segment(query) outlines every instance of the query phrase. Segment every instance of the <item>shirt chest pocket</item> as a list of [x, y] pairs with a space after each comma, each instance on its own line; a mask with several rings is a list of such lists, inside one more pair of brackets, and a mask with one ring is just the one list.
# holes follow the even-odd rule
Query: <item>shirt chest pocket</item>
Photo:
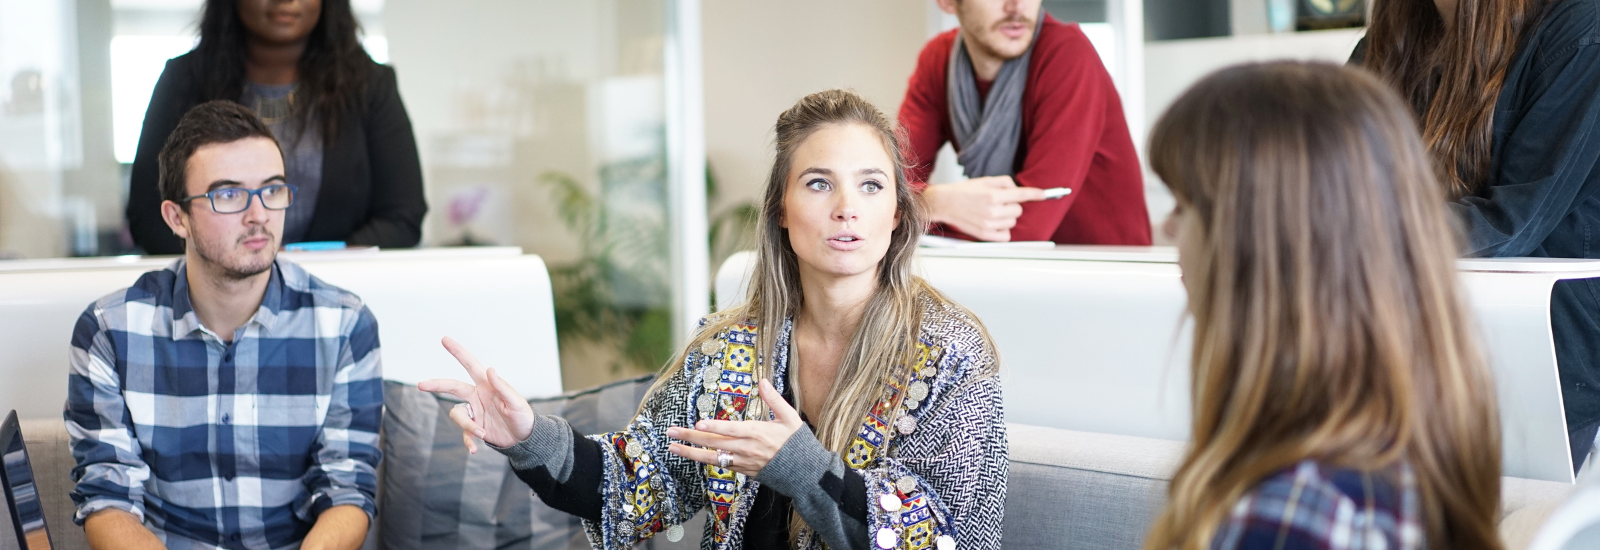
[[251, 378], [254, 386], [249, 393], [238, 396], [242, 405], [248, 403], [250, 408], [238, 407], [238, 413], [251, 415], [248, 422], [254, 427], [252, 435], [265, 461], [273, 454], [303, 457], [314, 445], [328, 412], [332, 387], [331, 377], [321, 373], [314, 363], [284, 363], [269, 362], [258, 368]]
[[326, 394], [287, 395], [283, 394], [265, 393], [254, 395], [251, 425], [244, 429], [236, 429], [242, 447], [252, 451], [248, 459], [265, 479], [296, 479], [303, 474], [317, 446], [323, 422], [327, 415], [328, 401]]

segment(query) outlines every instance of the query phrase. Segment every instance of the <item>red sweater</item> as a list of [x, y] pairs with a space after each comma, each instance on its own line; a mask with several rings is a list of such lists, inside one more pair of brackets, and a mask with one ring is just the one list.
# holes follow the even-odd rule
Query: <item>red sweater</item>
[[[1129, 134], [1118, 94], [1093, 45], [1076, 25], [1062, 23], [1046, 15], [1034, 45], [1023, 98], [1022, 141], [1019, 145], [1014, 177], [1019, 185], [1041, 188], [1070, 187], [1073, 192], [1063, 199], [1025, 203], [1010, 238], [1015, 241], [1048, 240], [1063, 244], [1151, 245], [1151, 223], [1146, 208], [1142, 178], [1142, 168]], [[908, 176], [918, 190], [925, 186], [940, 147], [948, 140], [959, 150], [948, 115], [946, 74], [956, 29], [935, 36], [922, 50], [899, 113], [899, 121], [908, 135]], [[950, 228], [935, 228], [936, 232], [971, 239]], [[980, 92], [986, 94], [992, 83], [979, 81]]]

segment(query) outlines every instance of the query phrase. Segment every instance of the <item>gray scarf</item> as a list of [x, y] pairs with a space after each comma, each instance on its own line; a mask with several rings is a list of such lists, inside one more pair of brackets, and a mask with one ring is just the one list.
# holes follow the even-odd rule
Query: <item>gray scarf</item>
[[981, 106], [972, 62], [960, 33], [956, 36], [947, 71], [948, 93], [948, 108], [956, 141], [962, 146], [958, 157], [967, 178], [1006, 175], [1014, 175], [1015, 156], [1021, 139], [1022, 101], [1032, 49], [1045, 22], [1042, 12], [1036, 19], [1035, 33], [1027, 51], [1020, 57], [1004, 61], [989, 93]]

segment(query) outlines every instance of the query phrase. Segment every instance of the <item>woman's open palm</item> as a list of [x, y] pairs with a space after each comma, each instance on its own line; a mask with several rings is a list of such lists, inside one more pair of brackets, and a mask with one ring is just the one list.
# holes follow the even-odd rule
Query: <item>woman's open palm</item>
[[463, 439], [470, 452], [476, 453], [475, 437], [498, 447], [510, 447], [528, 438], [532, 432], [536, 416], [533, 410], [517, 391], [497, 375], [493, 369], [487, 369], [467, 350], [452, 338], [444, 337], [441, 343], [465, 368], [474, 383], [469, 383], [448, 379], [431, 379], [417, 384], [420, 390], [433, 393], [448, 393], [466, 402], [470, 407], [470, 414], [467, 408], [458, 406], [452, 409], [448, 416], [463, 430]]

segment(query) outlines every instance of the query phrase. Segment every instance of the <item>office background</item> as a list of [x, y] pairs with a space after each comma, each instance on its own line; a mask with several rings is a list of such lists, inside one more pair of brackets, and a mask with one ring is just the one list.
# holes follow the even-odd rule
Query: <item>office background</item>
[[[807, 93], [831, 87], [853, 88], [890, 113], [896, 112], [918, 51], [929, 37], [956, 24], [930, 0], [825, 0], [798, 2], [727, 0], [473, 0], [445, 3], [408, 0], [353, 0], [369, 55], [397, 69], [401, 92], [417, 135], [430, 211], [424, 225], [424, 246], [514, 245], [546, 259], [554, 284], [565, 386], [581, 387], [654, 369], [710, 302], [711, 273], [729, 255], [749, 245], [750, 217], [770, 161], [771, 126], [776, 114]], [[167, 60], [193, 47], [200, 0], [0, 0], [0, 259], [136, 254], [122, 221], [128, 173], [149, 93]], [[1219, 66], [1256, 58], [1289, 57], [1343, 60], [1361, 34], [1358, 28], [1295, 33], [1280, 20], [1286, 3], [1273, 0], [1048, 0], [1044, 7], [1058, 19], [1077, 21], [1095, 44], [1118, 87], [1138, 147], [1153, 116], [1196, 79]], [[1154, 175], [1145, 175], [1151, 216], [1158, 221], [1172, 204]], [[934, 181], [959, 177], [947, 148]]]

